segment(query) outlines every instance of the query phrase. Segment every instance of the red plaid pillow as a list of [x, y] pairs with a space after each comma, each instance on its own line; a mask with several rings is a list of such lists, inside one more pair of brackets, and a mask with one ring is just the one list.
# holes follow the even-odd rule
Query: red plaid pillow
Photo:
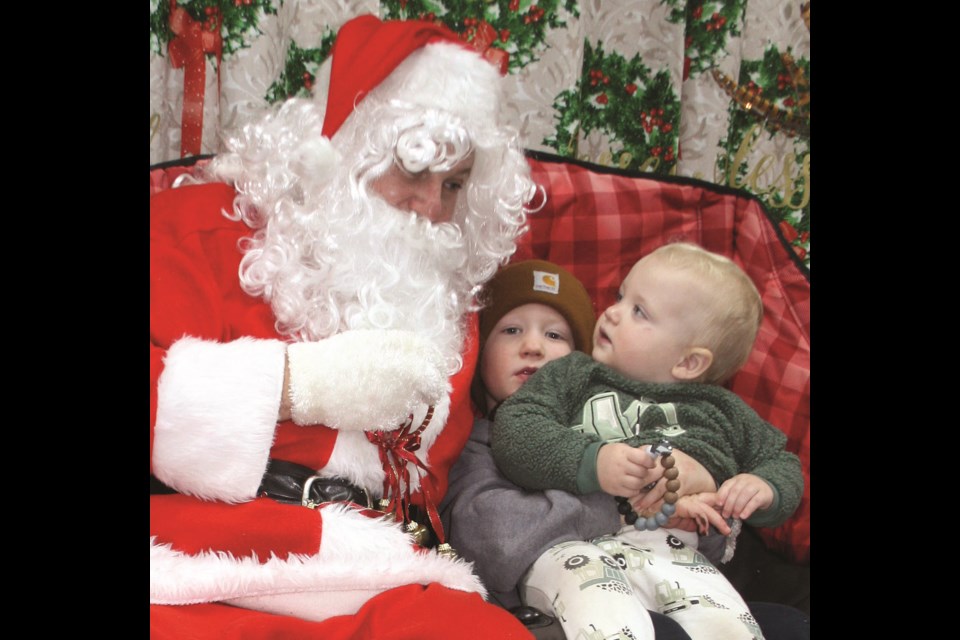
[[[809, 274], [781, 237], [759, 202], [747, 193], [692, 179], [653, 177], [535, 152], [529, 153], [533, 179], [545, 188], [547, 202], [543, 209], [530, 217], [530, 231], [521, 238], [513, 261], [537, 257], [562, 265], [582, 280], [599, 313], [613, 302], [623, 278], [638, 259], [668, 241], [687, 240], [732, 258], [751, 276], [763, 297], [765, 315], [753, 353], [730, 386], [762, 416], [787, 434], [789, 450], [799, 455], [805, 480], [804, 494], [796, 514], [779, 528], [759, 530], [770, 547], [799, 562], [809, 563], [809, 387], [810, 359], [809, 336]], [[206, 163], [207, 158], [191, 158], [150, 167], [151, 195], [170, 187], [173, 179]]]
[[175, 179], [184, 174], [192, 175], [199, 169], [206, 165], [213, 156], [194, 156], [150, 166], [150, 196], [162, 191], [171, 188]]
[[751, 277], [761, 293], [766, 313], [751, 358], [729, 385], [765, 419], [788, 436], [787, 448], [800, 457], [805, 483], [804, 493], [796, 514], [779, 528], [759, 530], [770, 547], [801, 563], [809, 563], [809, 442], [810, 408], [809, 273], [782, 238], [760, 202], [748, 193], [693, 179], [658, 177], [585, 163], [532, 151], [529, 156], [533, 179], [546, 190], [546, 205], [529, 219], [530, 232], [521, 238], [514, 261], [532, 258], [546, 259], [567, 268], [584, 283], [599, 313], [613, 302], [623, 278], [638, 259], [669, 241], [690, 241], [735, 260]]

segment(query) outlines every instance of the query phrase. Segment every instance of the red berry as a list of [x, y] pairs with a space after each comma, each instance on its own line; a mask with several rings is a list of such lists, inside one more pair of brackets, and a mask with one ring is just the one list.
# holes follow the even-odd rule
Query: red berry
[[779, 227], [783, 235], [787, 240], [788, 242], [792, 242], [797, 239], [798, 235], [797, 231], [789, 222], [785, 220], [781, 220]]
[[602, 93], [596, 98], [596, 102], [600, 104], [607, 104], [608, 102], [608, 98], [606, 94]]
[[633, 83], [632, 83], [625, 85], [625, 90], [629, 95], [633, 95], [637, 90], [637, 85]]

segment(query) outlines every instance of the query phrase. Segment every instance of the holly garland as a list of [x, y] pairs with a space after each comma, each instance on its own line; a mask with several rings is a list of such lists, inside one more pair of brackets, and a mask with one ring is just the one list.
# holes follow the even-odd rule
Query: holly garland
[[539, 51], [543, 48], [547, 29], [563, 28], [567, 26], [564, 13], [579, 17], [578, 1], [574, 0], [546, 0], [538, 2], [527, 0], [467, 0], [456, 2], [432, 2], [428, 0], [388, 0], [380, 3], [383, 19], [420, 19], [444, 24], [479, 49], [498, 49], [506, 53], [506, 68], [515, 71], [537, 60]]
[[[717, 157], [717, 170], [723, 183], [749, 190], [761, 199], [800, 258], [809, 265], [810, 208], [809, 203], [809, 59], [795, 59], [790, 51], [783, 53], [774, 45], [765, 50], [762, 60], [742, 60], [737, 85], [744, 90], [734, 95], [729, 107], [729, 122], [726, 138], [720, 140], [719, 145], [724, 151]], [[760, 161], [751, 166], [745, 160], [749, 152], [763, 136], [786, 135], [792, 141], [794, 152], [784, 158], [783, 166], [777, 169]], [[790, 122], [796, 121], [800, 123], [795, 129], [783, 128], [780, 121], [769, 117], [775, 108], [778, 112], [791, 114]], [[761, 111], [755, 107], [758, 103], [767, 104]]]
[[310, 97], [317, 70], [328, 56], [331, 50], [336, 37], [336, 31], [327, 27], [318, 48], [300, 48], [295, 42], [291, 41], [288, 48], [285, 67], [279, 78], [267, 89], [266, 98], [269, 103], [273, 104], [294, 96], [303, 97]]
[[576, 86], [559, 94], [552, 105], [559, 116], [554, 136], [541, 141], [564, 156], [576, 156], [579, 137], [593, 131], [601, 131], [610, 138], [610, 146], [620, 150], [613, 162], [622, 168], [661, 174], [675, 173], [677, 159], [678, 137], [677, 125], [680, 115], [680, 104], [668, 71], [664, 69], [653, 75], [637, 54], [629, 61], [617, 53], [605, 54], [599, 41], [596, 48], [585, 42], [583, 73]]
[[672, 8], [666, 20], [672, 23], [685, 25], [685, 51], [683, 77], [684, 81], [693, 73], [699, 74], [716, 66], [716, 58], [727, 56], [727, 42], [729, 37], [741, 35], [740, 26], [743, 22], [745, 13], [747, 0], [730, 0], [720, 1], [698, 0], [662, 0], [662, 4]]
[[[272, 0], [178, 0], [174, 2], [167, 0], [151, 0], [150, 25], [150, 41], [151, 51], [161, 56], [165, 54], [169, 44], [176, 36], [171, 26], [171, 3], [177, 8], [185, 10], [190, 19], [201, 24], [202, 32], [215, 33], [218, 25], [222, 44], [222, 54], [230, 54], [248, 46], [247, 42], [260, 34], [259, 21], [261, 16], [267, 14], [277, 15], [277, 8]], [[277, 5], [282, 6], [284, 0], [276, 0]], [[213, 53], [207, 51], [207, 55], [212, 57]]]

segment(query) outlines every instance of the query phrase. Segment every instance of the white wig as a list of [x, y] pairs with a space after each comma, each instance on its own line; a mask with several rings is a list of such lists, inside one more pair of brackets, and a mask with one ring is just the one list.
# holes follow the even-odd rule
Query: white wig
[[[244, 240], [240, 276], [244, 290], [271, 303], [278, 331], [296, 340], [318, 340], [350, 328], [403, 328], [425, 333], [445, 348], [451, 373], [461, 367], [464, 312], [473, 309], [476, 292], [514, 252], [535, 192], [516, 132], [497, 123], [501, 84], [495, 70], [475, 54], [454, 45], [436, 43], [416, 50], [358, 104], [330, 141], [321, 136], [324, 106], [320, 100], [290, 99], [224, 140], [228, 151], [214, 159], [207, 172], [214, 178], [233, 182], [238, 192], [232, 215], [254, 229], [253, 236]], [[376, 196], [368, 186], [397, 162], [407, 171], [445, 171], [473, 152], [474, 167], [458, 198], [451, 222], [433, 224], [411, 212], [398, 211]]]

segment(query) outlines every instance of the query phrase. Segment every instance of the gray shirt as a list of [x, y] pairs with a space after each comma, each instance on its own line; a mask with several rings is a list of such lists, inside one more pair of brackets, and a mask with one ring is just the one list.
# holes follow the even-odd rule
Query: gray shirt
[[[489, 591], [491, 601], [507, 609], [521, 605], [517, 586], [530, 566], [548, 549], [558, 543], [615, 534], [622, 527], [614, 498], [602, 492], [577, 495], [560, 490], [530, 491], [521, 488], [506, 479], [497, 467], [492, 454], [490, 439], [491, 421], [480, 417], [475, 422], [469, 439], [461, 455], [450, 471], [448, 491], [440, 506], [441, 517], [447, 539], [461, 557], [474, 563], [475, 570]], [[713, 530], [711, 535], [700, 538], [700, 551], [716, 564], [723, 553], [726, 538]]]

